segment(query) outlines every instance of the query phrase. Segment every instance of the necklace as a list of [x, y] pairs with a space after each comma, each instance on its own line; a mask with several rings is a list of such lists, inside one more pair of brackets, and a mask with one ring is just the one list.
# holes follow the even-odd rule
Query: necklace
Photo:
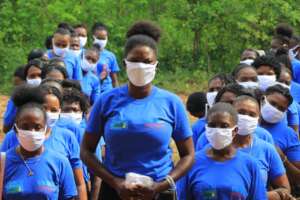
[[28, 172], [28, 176], [32, 176], [35, 174], [33, 172], [28, 165], [23, 156], [21, 153], [20, 148], [18, 152], [23, 162], [29, 173]]

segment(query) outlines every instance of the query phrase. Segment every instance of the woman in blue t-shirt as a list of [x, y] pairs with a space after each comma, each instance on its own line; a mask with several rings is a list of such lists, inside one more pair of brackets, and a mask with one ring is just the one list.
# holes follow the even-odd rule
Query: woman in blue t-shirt
[[23, 98], [19, 99], [15, 99], [15, 103], [18, 107], [14, 129], [19, 142], [19, 145], [13, 147], [6, 152], [6, 163], [5, 167], [3, 196], [5, 200], [42, 199], [51, 199], [55, 200], [60, 199], [66, 199], [64, 200], [74, 199], [77, 194], [75, 182], [70, 164], [66, 158], [43, 145], [49, 133], [49, 128], [47, 125], [47, 115], [42, 105], [43, 101], [41, 99], [34, 101], [32, 99]]
[[252, 156], [258, 161], [259, 168], [266, 188], [269, 184], [275, 189], [268, 192], [268, 199], [277, 199], [282, 196], [290, 196], [290, 187], [288, 179], [286, 174], [285, 169], [279, 155], [273, 145], [266, 142], [257, 137], [254, 133], [257, 128], [258, 123], [260, 114], [260, 109], [259, 104], [257, 100], [250, 96], [243, 95], [238, 97], [233, 104], [234, 107], [238, 113], [238, 130], [237, 134], [233, 140], [233, 145], [237, 148], [246, 153]]
[[192, 168], [185, 177], [182, 178], [177, 184], [180, 200], [194, 200], [215, 199], [230, 200], [234, 199], [263, 200], [267, 200], [267, 194], [265, 185], [262, 179], [260, 171], [257, 162], [250, 156], [234, 148], [232, 142], [238, 131], [237, 125], [238, 117], [236, 110], [229, 103], [216, 103], [208, 112], [207, 116], [206, 135], [211, 145], [196, 153], [195, 158], [195, 162]]
[[96, 70], [96, 68], [99, 58], [99, 51], [97, 47], [93, 47], [93, 48], [88, 49], [83, 52], [82, 56], [80, 56], [80, 64], [83, 76], [82, 80], [80, 81], [81, 85], [82, 91], [88, 99], [90, 104], [93, 105], [93, 104], [100, 95], [101, 90], [100, 85], [100, 81], [98, 77], [94, 74]]
[[[174, 185], [174, 181], [178, 179], [191, 167], [194, 157], [194, 151], [192, 137], [192, 132], [189, 126], [188, 119], [183, 105], [180, 99], [175, 95], [167, 91], [156, 87], [152, 84], [157, 68], [157, 45], [160, 35], [160, 29], [149, 22], [137, 22], [131, 27], [127, 33], [127, 40], [124, 53], [125, 57], [124, 62], [129, 80], [128, 84], [105, 93], [96, 101], [92, 109], [87, 126], [86, 132], [81, 147], [81, 156], [83, 160], [92, 171], [103, 180], [100, 193], [100, 198], [115, 200], [130, 198], [145, 199], [152, 199], [158, 195], [159, 196]], [[141, 174], [150, 177], [154, 180], [154, 184], [148, 187], [140, 185], [135, 185], [130, 188], [125, 184], [125, 175], [130, 172]], [[105, 159], [102, 165], [93, 154], [102, 135], [104, 136], [106, 147]], [[178, 149], [181, 158], [174, 168], [172, 158], [172, 151], [169, 145], [173, 137]]]
[[277, 84], [277, 85], [267, 88], [264, 99], [262, 100], [261, 115], [261, 126], [266, 129], [271, 133], [277, 147], [277, 149], [286, 169], [292, 188], [295, 192], [295, 187], [300, 184], [300, 143], [297, 135], [287, 124], [284, 119], [284, 117], [289, 105], [292, 103], [293, 99], [288, 89], [282, 86]]

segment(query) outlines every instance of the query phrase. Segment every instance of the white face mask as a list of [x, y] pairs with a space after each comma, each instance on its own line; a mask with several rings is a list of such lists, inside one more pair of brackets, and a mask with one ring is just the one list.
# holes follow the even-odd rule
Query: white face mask
[[132, 62], [125, 60], [126, 66], [126, 71], [130, 82], [134, 85], [140, 87], [144, 86], [148, 84], [153, 81], [154, 78], [156, 73], [156, 67], [158, 63], [157, 61], [155, 64], [148, 64], [140, 62]]
[[236, 128], [214, 128], [208, 127], [206, 124], [206, 135], [207, 139], [212, 147], [215, 149], [219, 150], [223, 149], [231, 144], [233, 139], [233, 130]]
[[256, 129], [258, 124], [258, 120], [259, 118], [252, 117], [247, 115], [239, 114], [238, 117], [238, 134], [243, 136], [253, 134], [255, 130]]
[[82, 70], [86, 72], [91, 71], [95, 71], [96, 69], [97, 63], [91, 63], [84, 57], [82, 60], [81, 66]]
[[248, 59], [240, 61], [240, 64], [243, 64], [252, 65], [254, 61], [253, 59]]
[[94, 40], [93, 44], [98, 44], [99, 45], [101, 50], [102, 50], [106, 47], [108, 40], [106, 39], [97, 39], [94, 35]]
[[218, 92], [219, 91], [216, 91], [212, 92], [207, 92], [206, 95], [207, 101], [209, 106], [212, 107], [213, 103], [214, 104], [216, 96], [217, 96]]
[[40, 148], [43, 144], [45, 140], [46, 128], [42, 131], [32, 131], [24, 130], [20, 129], [15, 125], [17, 132], [17, 137], [20, 144], [24, 149], [30, 152], [34, 151]]
[[76, 113], [72, 112], [70, 113], [60, 113], [60, 118], [61, 118], [73, 121], [75, 124], [80, 124], [82, 120], [82, 115], [84, 115], [80, 112], [81, 113]]
[[87, 37], [83, 37], [81, 36], [79, 37], [80, 43], [80, 48], [82, 48], [86, 45], [87, 41]]
[[69, 47], [64, 48], [60, 48], [56, 46], [53, 44], [53, 50], [56, 56], [63, 57], [68, 53], [69, 49]]
[[42, 80], [41, 78], [29, 79], [28, 77], [26, 80], [27, 84], [34, 86], [39, 86], [41, 84]]
[[278, 85], [276, 84], [280, 85], [285, 88], [290, 90], [290, 85], [286, 85], [285, 83], [279, 82], [275, 82], [275, 85]]
[[77, 57], [79, 57], [82, 51], [81, 49], [79, 50], [70, 50], [71, 53]]
[[51, 128], [54, 127], [55, 124], [59, 118], [60, 114], [60, 112], [46, 112], [47, 116], [47, 126]]
[[284, 118], [285, 112], [283, 112], [279, 110], [273, 106], [268, 102], [267, 98], [265, 98], [265, 102], [261, 109], [261, 113], [262, 117], [265, 121], [273, 124], [278, 122], [282, 120]]
[[296, 45], [294, 48], [290, 49], [289, 50], [289, 56], [291, 60], [295, 59], [297, 56], [299, 52], [298, 51], [294, 51], [298, 48], [299, 48], [299, 45]]
[[273, 86], [275, 84], [276, 80], [276, 75], [259, 75], [258, 74], [257, 79], [258, 77], [259, 87], [261, 91], [266, 91], [267, 88]]
[[260, 83], [251, 81], [243, 82], [238, 82], [238, 81], [236, 82], [244, 88], [249, 89], [255, 89], [259, 88], [259, 84]]

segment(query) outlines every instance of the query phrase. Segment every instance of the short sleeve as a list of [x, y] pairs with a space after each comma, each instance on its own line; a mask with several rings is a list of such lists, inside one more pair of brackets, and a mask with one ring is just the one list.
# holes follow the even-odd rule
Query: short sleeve
[[270, 146], [269, 151], [269, 165], [270, 167], [269, 176], [268, 176], [271, 181], [280, 176], [284, 175], [286, 172], [283, 164], [281, 159], [274, 146], [268, 145]]
[[192, 132], [190, 126], [186, 112], [182, 102], [177, 98], [176, 97], [175, 106], [174, 128], [172, 136], [176, 142], [177, 141], [178, 141], [186, 139], [192, 136]]
[[258, 126], [255, 131], [255, 135], [259, 138], [269, 143], [270, 144], [274, 145], [274, 141], [272, 135], [267, 130], [263, 128]]
[[196, 149], [194, 150], [198, 151], [202, 150], [208, 143], [209, 145], [209, 141], [207, 139], [205, 132], [198, 138], [196, 146]]
[[79, 144], [74, 135], [70, 134], [69, 141], [68, 139], [69, 151], [69, 160], [73, 169], [81, 168], [82, 167], [82, 163], [80, 159], [80, 148]]
[[101, 128], [104, 124], [103, 125], [102, 114], [102, 96], [100, 96], [96, 101], [93, 106], [90, 114], [89, 119], [87, 123], [86, 132], [90, 134], [100, 134], [101, 130]]
[[59, 186], [60, 189], [59, 194], [60, 194], [62, 199], [70, 199], [76, 196], [77, 194], [77, 190], [73, 173], [72, 169], [68, 161], [62, 158], [63, 159], [59, 159], [63, 162], [62, 163], [60, 175]]
[[91, 102], [92, 104], [99, 98], [101, 91], [100, 82], [95, 76], [94, 82], [93, 80], [93, 85], [91, 98]]
[[261, 176], [261, 175], [257, 162], [255, 162], [254, 159], [252, 163], [251, 161], [251, 183], [249, 192], [248, 197], [247, 199], [252, 200], [267, 200], [267, 193], [266, 188], [264, 184], [264, 182]]
[[13, 129], [11, 130], [6, 134], [4, 139], [1, 145], [1, 152], [5, 152], [9, 150], [11, 148], [15, 147], [19, 144], [16, 134], [13, 130]]
[[285, 136], [288, 137], [288, 142], [287, 147], [284, 151], [284, 152], [287, 157], [289, 161], [294, 162], [299, 162], [300, 160], [300, 144], [297, 136], [295, 132], [291, 129], [290, 128], [290, 132]]
[[297, 106], [296, 107], [294, 100], [293, 102], [289, 107], [287, 111], [287, 117], [288, 125], [291, 126], [295, 126], [299, 125], [299, 116]]
[[116, 73], [120, 71], [118, 63], [115, 55], [112, 53], [110, 61], [110, 70], [112, 73]]
[[17, 109], [12, 100], [13, 99], [9, 99], [7, 105], [6, 110], [3, 117], [3, 122], [4, 126], [11, 127], [9, 126], [13, 126], [17, 110]]
[[292, 60], [293, 74], [293, 80], [298, 83], [300, 83], [300, 61], [296, 60], [298, 59], [293, 59], [295, 60]]

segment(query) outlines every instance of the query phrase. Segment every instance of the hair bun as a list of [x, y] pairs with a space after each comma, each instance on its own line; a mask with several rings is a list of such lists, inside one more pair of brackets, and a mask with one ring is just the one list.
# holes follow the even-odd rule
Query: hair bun
[[26, 84], [18, 86], [17, 86], [13, 92], [12, 97], [12, 99], [16, 107], [20, 107], [26, 104], [31, 102], [41, 104], [45, 103], [44, 102], [43, 95], [42, 97], [40, 87], [36, 87]]
[[135, 35], [145, 35], [150, 37], [158, 43], [161, 35], [161, 30], [157, 25], [150, 21], [138, 21], [131, 26], [126, 35], [127, 38], [129, 38]]
[[289, 24], [283, 23], [278, 24], [275, 28], [275, 34], [278, 35], [284, 36], [290, 38], [293, 36], [293, 29]]

